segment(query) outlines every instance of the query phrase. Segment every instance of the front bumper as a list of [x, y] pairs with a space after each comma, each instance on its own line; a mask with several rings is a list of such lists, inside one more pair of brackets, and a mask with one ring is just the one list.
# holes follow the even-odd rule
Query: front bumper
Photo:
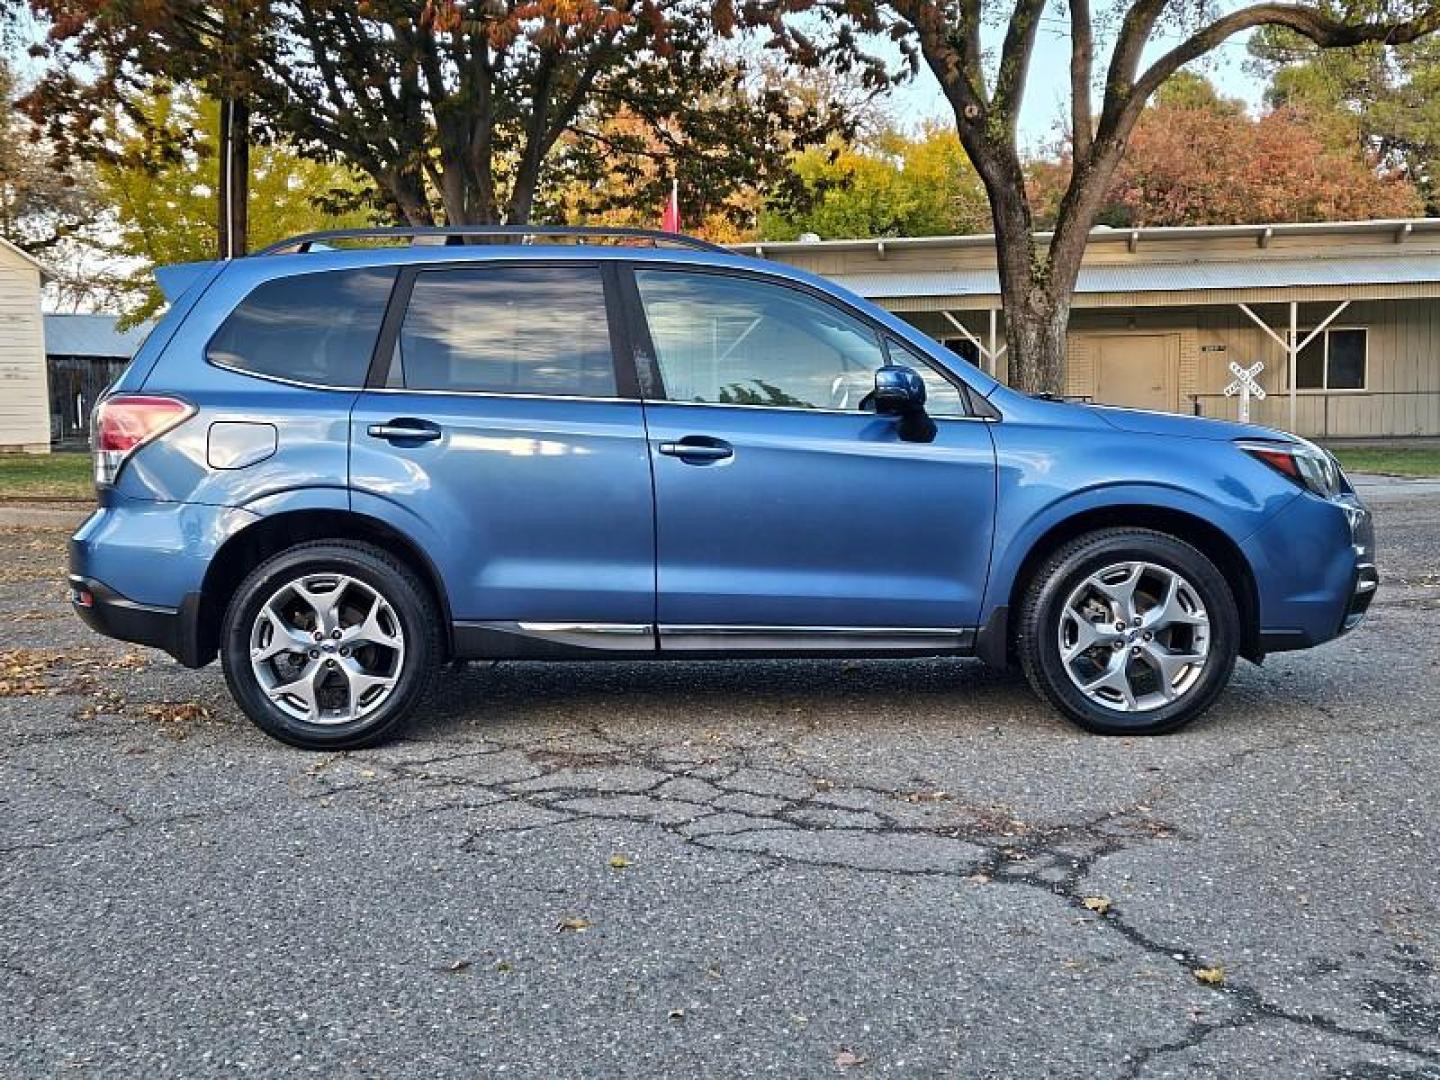
[[68, 578], [71, 604], [79, 618], [94, 631], [126, 642], [162, 649], [187, 667], [201, 667], [204, 663], [198, 655], [196, 630], [200, 601], [199, 592], [187, 594], [179, 609], [139, 603], [129, 599], [103, 583], [78, 574], [70, 574]]
[[1298, 497], [1242, 545], [1253, 569], [1259, 600], [1259, 650], [1261, 654], [1309, 648], [1340, 636], [1360, 626], [1379, 586], [1373, 522], [1370, 512], [1351, 495], [1337, 500], [1321, 500], [1307, 495]]

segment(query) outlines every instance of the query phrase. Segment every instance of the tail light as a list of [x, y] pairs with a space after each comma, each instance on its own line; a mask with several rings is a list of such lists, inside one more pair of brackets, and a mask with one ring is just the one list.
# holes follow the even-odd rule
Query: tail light
[[107, 486], [113, 484], [121, 468], [133, 453], [175, 427], [195, 412], [193, 407], [180, 399], [164, 396], [138, 395], [119, 395], [104, 399], [98, 406], [93, 417], [92, 443], [94, 451], [94, 476], [97, 486]]

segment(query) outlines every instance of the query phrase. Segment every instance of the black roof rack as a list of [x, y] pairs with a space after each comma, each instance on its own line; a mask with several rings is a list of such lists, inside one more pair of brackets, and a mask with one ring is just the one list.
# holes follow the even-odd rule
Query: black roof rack
[[474, 239], [497, 238], [513, 238], [522, 245], [533, 244], [537, 238], [567, 239], [576, 244], [583, 244], [588, 240], [620, 239], [649, 241], [654, 246], [672, 246], [719, 254], [733, 254], [725, 248], [684, 234], [642, 228], [529, 225], [488, 225], [457, 227], [386, 227], [321, 231], [303, 234], [280, 241], [259, 251], [256, 255], [301, 254], [334, 240], [392, 240], [409, 238], [411, 245], [439, 244], [462, 245]]

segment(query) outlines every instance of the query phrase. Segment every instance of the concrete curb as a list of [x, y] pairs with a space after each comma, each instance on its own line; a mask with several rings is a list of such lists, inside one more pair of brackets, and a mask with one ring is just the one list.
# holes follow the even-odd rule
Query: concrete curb
[[0, 504], [0, 527], [24, 527], [75, 530], [90, 514], [94, 507], [78, 506], [73, 508], [35, 507], [12, 503]]

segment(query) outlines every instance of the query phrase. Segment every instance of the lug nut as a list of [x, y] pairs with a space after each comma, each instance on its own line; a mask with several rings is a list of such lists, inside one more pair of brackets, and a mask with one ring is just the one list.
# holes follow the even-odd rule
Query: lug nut
[[323, 640], [324, 634], [318, 630], [313, 633], [313, 638], [316, 642]]
[[1113, 649], [1118, 652], [1124, 648], [1124, 643], [1120, 641], [1113, 642]]
[[340, 655], [343, 657], [349, 657], [351, 653], [350, 647], [342, 647], [340, 650]]
[[1133, 626], [1139, 627], [1142, 623], [1142, 618], [1138, 616], [1133, 618]]
[[[337, 628], [332, 632], [331, 637], [338, 640], [342, 637], [342, 633], [341, 629]], [[1138, 625], [1138, 619], [1137, 622]]]
[[1126, 624], [1122, 621], [1115, 624], [1115, 628], [1117, 632], [1124, 632], [1126, 628]]
[[327, 659], [326, 664], [327, 668], [334, 668], [336, 665], [336, 661], [332, 659]]
[[1142, 651], [1140, 647], [1137, 646], [1132, 648], [1132, 655], [1139, 655]]
[[318, 659], [320, 655], [319, 651], [312, 649], [308, 654], [311, 659]]
[[1148, 631], [1144, 633], [1143, 638], [1146, 642], [1153, 640], [1154, 634]]

